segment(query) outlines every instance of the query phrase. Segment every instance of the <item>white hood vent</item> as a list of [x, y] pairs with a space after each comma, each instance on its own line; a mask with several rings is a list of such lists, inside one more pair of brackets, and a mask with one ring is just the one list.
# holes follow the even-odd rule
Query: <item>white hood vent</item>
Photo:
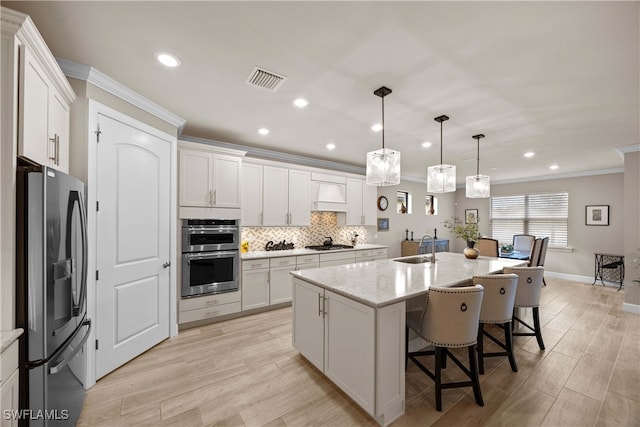
[[259, 67], [254, 67], [254, 68], [248, 77], [245, 83], [255, 86], [274, 92], [283, 84], [287, 77], [267, 70]]
[[346, 178], [342, 177], [318, 173], [312, 173], [312, 195], [313, 197], [312, 210], [317, 211], [342, 212], [346, 212]]

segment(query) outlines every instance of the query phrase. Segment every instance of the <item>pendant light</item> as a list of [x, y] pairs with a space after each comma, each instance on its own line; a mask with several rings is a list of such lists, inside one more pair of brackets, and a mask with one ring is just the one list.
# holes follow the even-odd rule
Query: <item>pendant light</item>
[[434, 120], [440, 123], [441, 131], [440, 163], [439, 165], [429, 167], [427, 177], [427, 192], [432, 193], [439, 193], [456, 192], [456, 166], [445, 164], [443, 164], [442, 155], [442, 123], [450, 118], [444, 114], [435, 118]]
[[384, 147], [384, 97], [393, 92], [388, 88], [383, 86], [374, 91], [374, 95], [381, 97], [382, 101], [382, 149], [367, 153], [366, 174], [366, 182], [369, 185], [384, 186], [396, 185], [400, 183], [400, 152], [390, 149]]
[[477, 140], [477, 167], [475, 176], [466, 176], [466, 198], [486, 198], [490, 197], [490, 177], [486, 175], [481, 175], [479, 172], [479, 139], [486, 137], [482, 133], [471, 137]]

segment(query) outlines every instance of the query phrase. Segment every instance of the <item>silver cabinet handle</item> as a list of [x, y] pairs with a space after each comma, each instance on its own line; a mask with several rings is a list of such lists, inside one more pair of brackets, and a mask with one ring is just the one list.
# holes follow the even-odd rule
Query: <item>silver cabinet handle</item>
[[55, 164], [59, 166], [59, 158], [60, 160], [59, 153], [59, 145], [60, 147], [59, 135], [55, 134], [55, 148], [56, 146], [55, 153]]
[[320, 316], [322, 315], [322, 311], [321, 306], [322, 296], [320, 292], [318, 295], [319, 299], [318, 300], [318, 316]]
[[324, 317], [328, 314], [326, 310], [327, 297], [323, 297], [323, 317]]
[[55, 164], [56, 156], [56, 136], [54, 133], [54, 137], [50, 138], [49, 139], [52, 145], [51, 149], [49, 151], [50, 155], [49, 153], [48, 159], [53, 161], [54, 165]]
[[212, 204], [215, 205], [216, 203], [216, 190], [213, 190], [213, 200]]
[[212, 190], [209, 190], [208, 195], [209, 203], [207, 204], [212, 205], [213, 205], [213, 195]]

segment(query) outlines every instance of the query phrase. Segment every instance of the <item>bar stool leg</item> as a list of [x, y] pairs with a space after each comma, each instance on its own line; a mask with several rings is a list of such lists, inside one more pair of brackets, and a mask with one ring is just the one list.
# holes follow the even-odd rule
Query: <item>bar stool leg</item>
[[480, 322], [478, 330], [477, 343], [479, 374], [484, 374], [484, 359], [483, 340], [483, 336], [484, 324]]
[[513, 352], [513, 338], [511, 324], [509, 324], [513, 322], [508, 322], [503, 325], [505, 336], [505, 344], [508, 357], [511, 368], [513, 372], [517, 372], [518, 370], [517, 366]]
[[441, 368], [442, 360], [445, 349], [442, 347], [436, 347], [435, 352], [435, 383], [436, 403], [436, 407], [437, 411], [442, 412], [442, 389]]
[[539, 307], [533, 307], [533, 318], [534, 324], [535, 334], [539, 347], [541, 350], [545, 350], [545, 348], [542, 337], [541, 333], [541, 329], [539, 317]]
[[473, 384], [473, 389], [476, 402], [479, 406], [484, 406], [484, 404], [481, 392], [478, 373], [478, 361], [476, 357], [476, 351], [477, 353], [476, 344], [468, 347], [470, 366], [471, 375]]

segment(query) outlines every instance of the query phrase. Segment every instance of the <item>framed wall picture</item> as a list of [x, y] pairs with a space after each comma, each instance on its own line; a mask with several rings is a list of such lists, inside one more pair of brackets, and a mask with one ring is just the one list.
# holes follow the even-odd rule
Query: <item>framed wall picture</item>
[[609, 226], [609, 205], [586, 205], [585, 222], [586, 225], [601, 226]]
[[389, 218], [378, 218], [377, 221], [377, 230], [380, 231], [389, 231]]
[[477, 223], [478, 221], [478, 209], [465, 209], [465, 223]]

